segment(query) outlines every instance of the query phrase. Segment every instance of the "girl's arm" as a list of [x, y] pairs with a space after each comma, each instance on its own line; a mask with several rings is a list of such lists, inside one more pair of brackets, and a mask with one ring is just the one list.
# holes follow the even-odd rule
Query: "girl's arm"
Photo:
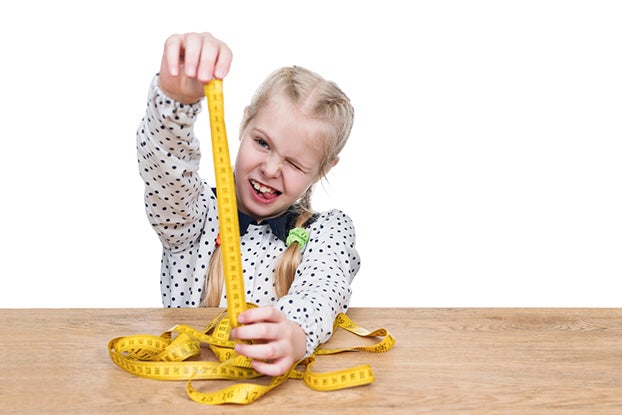
[[[211, 190], [203, 184], [198, 174], [200, 158], [199, 143], [194, 135], [193, 126], [201, 107], [200, 102], [204, 95], [203, 84], [215, 77], [222, 78], [227, 74], [231, 63], [232, 55], [226, 44], [207, 33], [187, 33], [169, 37], [165, 42], [160, 71], [151, 84], [146, 114], [137, 132], [137, 144], [140, 173], [145, 183], [145, 206], [149, 220], [159, 236], [165, 248], [175, 251], [185, 249], [198, 239], [202, 227], [201, 223], [208, 208], [208, 199], [214, 200]], [[207, 189], [207, 194], [202, 193]]]
[[311, 226], [309, 244], [304, 248], [303, 258], [297, 270], [297, 274], [287, 295], [281, 298], [272, 306], [250, 309], [239, 315], [239, 322], [245, 325], [235, 328], [231, 333], [232, 338], [247, 340], [255, 340], [254, 344], [237, 343], [236, 352], [254, 359], [252, 368], [267, 375], [276, 376], [284, 373], [295, 363], [307, 355], [311, 354], [321, 344], [328, 340], [332, 334], [334, 321], [338, 313], [347, 311], [351, 293], [350, 285], [360, 266], [360, 261], [355, 246], [355, 230], [350, 218], [338, 209], [323, 213]]
[[203, 200], [204, 186], [198, 174], [200, 159], [199, 142], [193, 133], [193, 125], [201, 108], [200, 103], [186, 105], [175, 101], [164, 94], [158, 85], [158, 76], [151, 82], [146, 113], [141, 122], [137, 132], [137, 149], [140, 174], [145, 183], [145, 207], [148, 219], [165, 247], [173, 250], [182, 249], [198, 238], [201, 227], [196, 226], [206, 213], [207, 205]]
[[297, 269], [296, 275], [287, 295], [278, 300], [275, 306], [286, 314], [289, 319], [299, 324], [307, 335], [307, 354], [311, 353], [321, 344], [327, 341], [333, 333], [333, 323], [338, 314], [347, 311], [351, 295], [351, 284], [360, 267], [360, 258], [356, 249], [356, 234], [352, 219], [343, 212], [335, 209], [323, 213], [309, 228], [309, 241], [304, 249], [301, 262]]

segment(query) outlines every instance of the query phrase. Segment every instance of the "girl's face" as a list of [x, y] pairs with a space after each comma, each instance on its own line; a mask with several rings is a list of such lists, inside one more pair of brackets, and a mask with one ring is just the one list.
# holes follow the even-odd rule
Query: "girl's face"
[[320, 178], [320, 166], [324, 151], [319, 122], [305, 116], [283, 96], [278, 94], [270, 99], [268, 103], [261, 108], [243, 131], [235, 165], [235, 174], [238, 209], [258, 222], [283, 214], [314, 183]]

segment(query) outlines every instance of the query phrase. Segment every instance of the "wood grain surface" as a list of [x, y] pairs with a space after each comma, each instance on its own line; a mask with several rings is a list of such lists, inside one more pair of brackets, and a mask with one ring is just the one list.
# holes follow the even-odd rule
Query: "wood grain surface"
[[[347, 314], [358, 324], [369, 329], [385, 327], [397, 338], [396, 346], [386, 354], [352, 352], [320, 357], [313, 371], [329, 371], [367, 363], [371, 365], [376, 379], [373, 384], [339, 391], [320, 392], [309, 389], [302, 381], [290, 379], [254, 403], [247, 405], [205, 406], [191, 401], [186, 395], [184, 381], [160, 381], [133, 376], [114, 365], [108, 355], [107, 344], [112, 338], [134, 334], [160, 334], [178, 323], [203, 328], [221, 309], [0, 309], [4, 329], [0, 335], [1, 362], [0, 367], [0, 414], [193, 414], [197, 413], [294, 414], [622, 414], [622, 309], [516, 309], [353, 308]], [[353, 346], [372, 342], [338, 330], [326, 347]], [[213, 391], [229, 385], [232, 381], [195, 381], [193, 386], [202, 391]]]

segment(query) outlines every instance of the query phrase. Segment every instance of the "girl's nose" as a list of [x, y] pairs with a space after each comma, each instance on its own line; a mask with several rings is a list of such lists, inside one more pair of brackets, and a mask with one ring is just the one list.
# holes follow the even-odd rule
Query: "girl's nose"
[[276, 177], [280, 174], [281, 166], [281, 162], [278, 158], [274, 156], [270, 156], [265, 159], [262, 165], [262, 173], [267, 177]]

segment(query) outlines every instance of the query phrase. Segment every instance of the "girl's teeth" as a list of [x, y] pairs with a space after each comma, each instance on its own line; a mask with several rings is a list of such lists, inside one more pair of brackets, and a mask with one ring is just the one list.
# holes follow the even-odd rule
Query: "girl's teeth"
[[253, 187], [257, 190], [263, 193], [271, 193], [274, 192], [270, 189], [264, 186], [262, 186], [255, 182], [253, 182]]

